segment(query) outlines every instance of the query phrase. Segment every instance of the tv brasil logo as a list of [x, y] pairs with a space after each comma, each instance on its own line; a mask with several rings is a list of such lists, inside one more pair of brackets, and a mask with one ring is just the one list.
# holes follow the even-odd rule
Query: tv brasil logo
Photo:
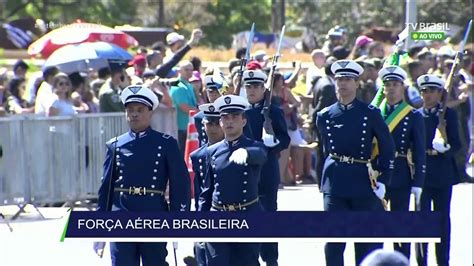
[[450, 30], [448, 23], [407, 23], [407, 26], [411, 28], [412, 32], [410, 33], [412, 40], [437, 40], [441, 41], [446, 39], [446, 32]]

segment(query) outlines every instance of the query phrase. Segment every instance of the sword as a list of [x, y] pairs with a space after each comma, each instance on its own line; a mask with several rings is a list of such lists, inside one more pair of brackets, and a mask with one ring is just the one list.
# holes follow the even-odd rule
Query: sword
[[235, 95], [240, 95], [240, 93], [242, 85], [243, 73], [246, 67], [247, 63], [250, 59], [250, 52], [252, 45], [254, 37], [255, 25], [255, 23], [252, 23], [251, 30], [250, 30], [247, 42], [246, 50], [244, 58], [241, 59], [241, 62], [239, 72], [239, 78], [235, 89], [234, 92]]
[[[367, 165], [369, 172], [369, 177], [372, 189], [377, 189], [377, 178], [380, 172], [373, 170], [372, 164], [369, 162]], [[382, 197], [381, 202], [381, 203], [385, 211], [389, 210], [388, 209], [388, 203], [386, 199]], [[376, 174], [373, 174], [374, 173]]]
[[469, 36], [470, 31], [472, 26], [472, 18], [469, 22], [466, 30], [465, 33], [462, 43], [460, 45], [460, 52], [462, 53], [464, 52], [464, 48]]
[[[423, 258], [424, 257], [424, 253], [422, 243], [417, 242], [416, 244], [415, 242], [415, 250], [419, 252], [421, 257]], [[416, 197], [414, 194], [415, 211], [421, 211], [421, 205], [420, 203], [416, 201]]]
[[176, 266], [178, 265], [177, 258], [177, 251], [176, 251], [178, 248], [178, 242], [172, 242], [173, 246], [174, 255], [175, 265]]
[[468, 39], [469, 35], [472, 25], [472, 19], [471, 19], [468, 24], [465, 32], [464, 37], [461, 43], [460, 42], [459, 50], [456, 54], [455, 58], [455, 62], [452, 67], [446, 81], [445, 88], [448, 93], [451, 91], [453, 84], [453, 80], [454, 78], [457, 74], [462, 63], [462, 61], [464, 50], [465, 45]]
[[270, 73], [268, 77], [266, 86], [267, 90], [265, 91], [264, 102], [262, 110], [262, 114], [264, 118], [262, 137], [268, 135], [273, 135], [273, 140], [275, 146], [280, 142], [275, 138], [273, 128], [271, 123], [270, 112], [270, 108], [272, 95], [272, 91], [274, 83], [274, 77], [279, 58], [281, 56], [280, 52], [283, 39], [285, 31], [285, 24], [283, 26], [280, 33], [279, 40], [276, 52], [272, 59], [272, 63]]
[[411, 179], [413, 180], [414, 178], [414, 168], [413, 155], [411, 150], [410, 148], [407, 152], [407, 161], [409, 169]]
[[[114, 144], [112, 152], [111, 169], [109, 176], [109, 180], [107, 194], [107, 199], [105, 209], [105, 211], [111, 211], [111, 210], [113, 203], [113, 197], [114, 189], [113, 185], [114, 179], [113, 181], [115, 165], [116, 157], [116, 151], [118, 139], [115, 136]], [[93, 249], [97, 255], [101, 258], [103, 257], [105, 249], [106, 243], [107, 242], [94, 242], [93, 245]], [[116, 136], [118, 135], [117, 133]]]
[[448, 99], [448, 98], [451, 93], [454, 82], [454, 78], [458, 75], [459, 70], [462, 63], [464, 48], [465, 44], [467, 41], [472, 25], [472, 18], [467, 25], [463, 40], [460, 44], [460, 48], [455, 57], [455, 61], [451, 68], [450, 72], [446, 80], [445, 85], [445, 91], [443, 91], [444, 95], [443, 95], [441, 112], [439, 114], [439, 120], [438, 125], [436, 131], [435, 138], [442, 138], [447, 144], [447, 137], [445, 115]]
[[271, 92], [273, 87], [274, 77], [274, 73], [275, 73], [279, 58], [281, 57], [281, 53], [280, 53], [284, 35], [285, 33], [286, 26], [284, 25], [283, 25], [281, 30], [278, 43], [276, 52], [272, 59], [272, 63], [271, 67], [270, 74], [267, 80], [267, 88], [270, 92], [270, 99], [271, 97]]
[[251, 29], [249, 33], [249, 37], [248, 37], [246, 49], [245, 55], [245, 59], [248, 61], [250, 58], [250, 52], [253, 42], [255, 31], [255, 23], [252, 23]]

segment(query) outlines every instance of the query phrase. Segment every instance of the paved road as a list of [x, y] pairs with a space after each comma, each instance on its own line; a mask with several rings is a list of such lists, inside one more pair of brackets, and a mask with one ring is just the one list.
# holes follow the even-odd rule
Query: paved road
[[[29, 213], [22, 215], [20, 219], [13, 223], [14, 232], [10, 233], [5, 225], [0, 220], [0, 265], [86, 265], [91, 266], [110, 265], [108, 249], [103, 259], [97, 258], [92, 250], [90, 241], [82, 240], [59, 242], [65, 220], [59, 218], [66, 213], [66, 208], [41, 208], [47, 219], [41, 220], [33, 209], [28, 209]], [[452, 237], [451, 264], [456, 266], [473, 265], [473, 231], [472, 227], [473, 199], [473, 186], [469, 184], [463, 184], [454, 187], [452, 206]], [[280, 242], [280, 265], [286, 266], [305, 265], [324, 265], [324, 243], [311, 241], [302, 242]], [[279, 206], [281, 210], [322, 210], [322, 196], [315, 186], [308, 185], [282, 189], [279, 193]], [[192, 242], [180, 242], [178, 252], [179, 265], [183, 265], [182, 257], [192, 254]], [[346, 265], [354, 265], [354, 252], [352, 244], [347, 246], [345, 257]], [[433, 243], [430, 247], [429, 265], [435, 265]], [[0, 211], [9, 214], [15, 209], [2, 207]], [[168, 255], [169, 265], [174, 265], [172, 253]], [[387, 242], [385, 247], [391, 249], [391, 245]]]

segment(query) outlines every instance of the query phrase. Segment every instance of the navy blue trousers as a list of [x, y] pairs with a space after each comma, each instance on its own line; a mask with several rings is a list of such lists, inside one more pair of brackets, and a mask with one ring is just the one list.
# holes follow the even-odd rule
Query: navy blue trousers
[[[444, 266], [449, 265], [450, 251], [450, 233], [451, 229], [450, 214], [450, 208], [452, 192], [452, 186], [444, 188], [430, 188], [428, 187], [424, 188], [421, 197], [421, 211], [431, 211], [431, 204], [433, 201], [434, 211], [440, 212], [441, 218], [441, 242], [435, 244], [437, 265]], [[416, 251], [418, 265], [427, 265], [427, 254], [428, 244], [423, 242], [420, 249], [418, 244]]]
[[156, 266], [154, 265], [163, 266], [167, 266], [168, 264], [166, 261], [167, 251], [166, 247], [167, 243], [136, 242], [111, 242], [110, 244], [112, 264], [114, 266], [140, 266], [140, 258], [143, 266]]
[[[207, 266], [259, 266], [259, 257], [260, 243], [223, 243], [205, 242], [205, 250], [206, 256]], [[262, 210], [261, 201], [257, 203], [247, 207], [246, 212], [261, 212]], [[213, 208], [211, 208], [211, 211], [220, 211]]]
[[206, 251], [204, 242], [198, 242], [194, 243], [194, 252], [196, 261], [198, 266], [207, 266]]
[[[387, 190], [387, 195], [386, 197], [390, 204], [390, 211], [409, 211], [409, 207], [411, 191], [411, 187], [397, 188], [390, 188], [390, 186]], [[411, 246], [410, 243], [394, 243], [394, 249], [400, 252], [405, 255], [409, 259], [410, 257], [410, 250]]]
[[[376, 196], [364, 198], [344, 198], [331, 196], [330, 194], [324, 194], [324, 211], [384, 211], [380, 206], [381, 202]], [[326, 265], [331, 266], [340, 266], [344, 265], [344, 252], [346, 243], [326, 243], [325, 248]], [[371, 252], [376, 249], [383, 247], [383, 243], [355, 243], [355, 257], [356, 265], [359, 265], [364, 258]]]
[[205, 242], [206, 248], [207, 265], [210, 266], [259, 266], [259, 253], [260, 243], [215, 243]]
[[[278, 163], [275, 163], [265, 175], [266, 180], [261, 182], [259, 190], [261, 193], [260, 199], [259, 199], [264, 211], [274, 212], [277, 211], [277, 200], [278, 188], [280, 181], [280, 177], [279, 172]], [[261, 243], [260, 251], [260, 255], [263, 261], [268, 265], [273, 265], [277, 263], [279, 254], [278, 251], [278, 243]]]

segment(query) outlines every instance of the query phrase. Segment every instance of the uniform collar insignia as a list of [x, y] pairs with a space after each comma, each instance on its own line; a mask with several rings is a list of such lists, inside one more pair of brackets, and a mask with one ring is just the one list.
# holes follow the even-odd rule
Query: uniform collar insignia
[[135, 132], [131, 130], [129, 132], [130, 136], [135, 139], [142, 138], [148, 135], [146, 134], [149, 132], [150, 128], [148, 128], [143, 131], [139, 132]]
[[225, 140], [225, 141], [229, 147], [233, 147], [237, 146], [240, 142], [240, 141], [243, 136], [244, 135], [240, 136], [240, 137], [236, 139], [231, 141]]
[[348, 103], [350, 104], [345, 105], [339, 102], [339, 105], [342, 110], [349, 110], [353, 108], [354, 106], [354, 102]]
[[263, 101], [262, 101], [252, 104], [251, 105], [252, 108], [257, 108], [261, 106], [262, 104], [263, 106]]
[[237, 140], [230, 141], [226, 141], [229, 147], [234, 147], [239, 144], [239, 139], [235, 139]]
[[424, 112], [428, 114], [436, 113], [438, 110], [438, 108], [437, 107], [434, 107], [430, 108], [424, 108]]

